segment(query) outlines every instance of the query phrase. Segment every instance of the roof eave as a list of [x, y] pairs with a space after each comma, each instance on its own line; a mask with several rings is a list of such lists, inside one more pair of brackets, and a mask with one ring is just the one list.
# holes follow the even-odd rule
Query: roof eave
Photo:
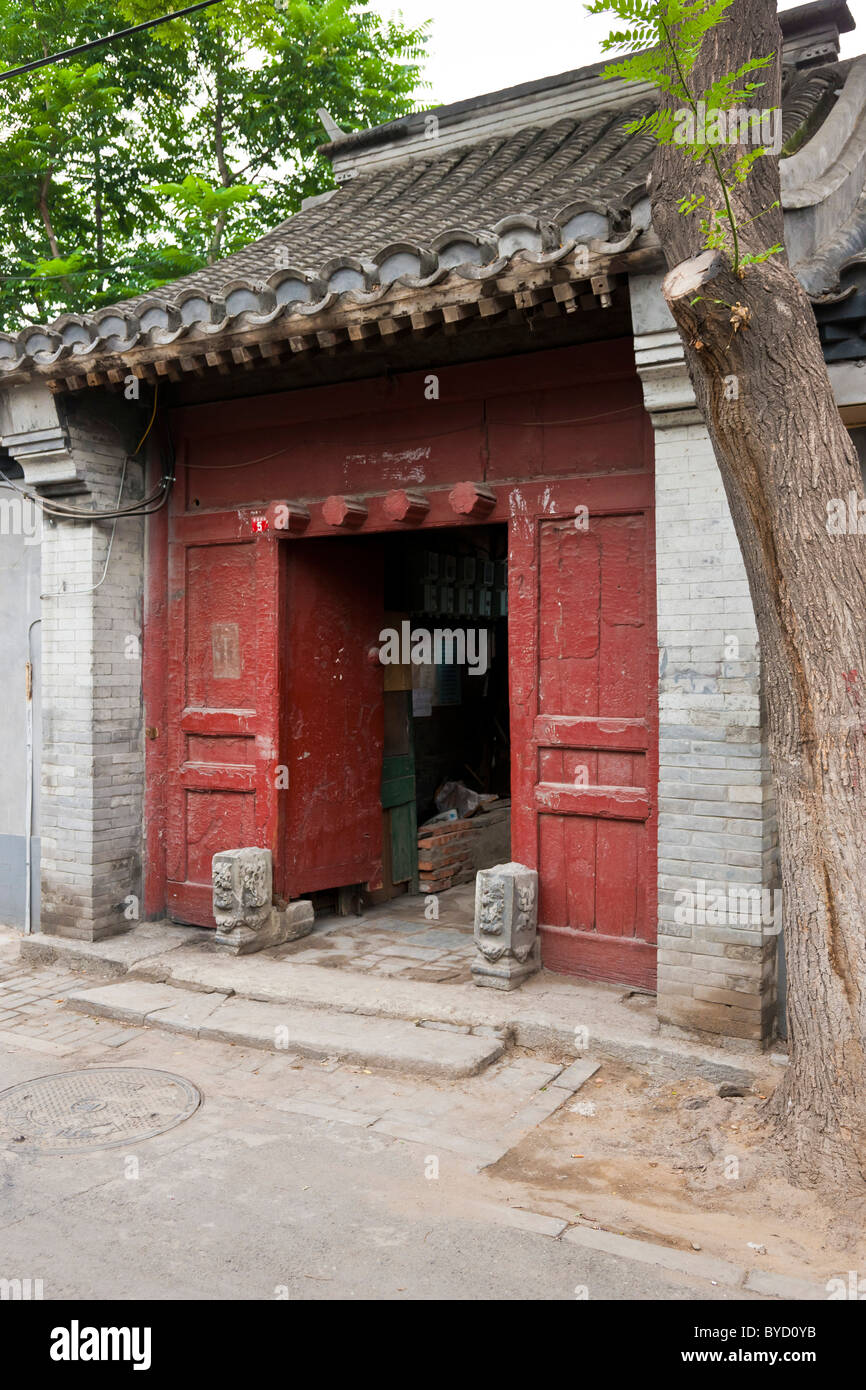
[[32, 361], [0, 377], [0, 387], [42, 378], [56, 392], [119, 385], [130, 375], [150, 380], [205, 376], [279, 365], [299, 357], [344, 351], [360, 352], [441, 330], [447, 334], [492, 327], [505, 320], [524, 323], [537, 314], [547, 318], [611, 305], [614, 292], [627, 274], [663, 269], [663, 258], [655, 236], [648, 236], [645, 245], [585, 252], [585, 248], [566, 247], [560, 258], [533, 263], [519, 253], [488, 277], [470, 279], [454, 270], [438, 283], [420, 289], [397, 284], [375, 304], [350, 303], [347, 296], [315, 315], [280, 314], [267, 325], [251, 325], [242, 314], [232, 328], [211, 339], [204, 334], [185, 336], [169, 344], [141, 344], [124, 351], [95, 350], [86, 354], [68, 354], [51, 362]]

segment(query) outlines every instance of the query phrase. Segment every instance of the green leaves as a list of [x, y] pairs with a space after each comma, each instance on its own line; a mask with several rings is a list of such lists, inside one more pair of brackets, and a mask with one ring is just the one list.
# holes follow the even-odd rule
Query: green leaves
[[785, 247], [780, 242], [760, 253], [749, 253], [740, 256], [740, 266], [743, 267], [754, 264], [759, 264], [767, 261], [776, 255], [784, 253]]
[[[778, 247], [747, 256], [741, 255], [738, 230], [731, 199], [731, 190], [745, 182], [755, 162], [768, 153], [769, 142], [762, 139], [775, 114], [774, 153], [782, 141], [777, 109], [747, 110], [743, 106], [764, 84], [747, 79], [771, 65], [775, 55], [748, 58], [736, 71], [723, 75], [702, 91], [695, 89], [691, 80], [704, 38], [724, 17], [733, 0], [596, 0], [585, 7], [592, 14], [611, 12], [628, 27], [613, 31], [603, 45], [603, 50], [626, 49], [628, 55], [604, 68], [604, 77], [651, 85], [665, 97], [661, 108], [628, 123], [625, 128], [632, 134], [650, 134], [661, 144], [678, 146], [693, 163], [712, 162], [725, 209], [713, 209], [701, 222], [705, 248], [730, 252], [735, 271], [768, 259], [782, 250]], [[686, 196], [677, 206], [684, 216], [690, 216], [706, 199]], [[750, 141], [754, 142], [742, 152], [734, 154]]]
[[237, 204], [248, 202], [256, 196], [257, 190], [253, 185], [238, 184], [225, 188], [215, 187], [206, 180], [191, 174], [180, 183], [167, 183], [156, 185], [152, 191], [171, 200], [180, 210], [193, 213], [208, 219], [214, 218]]
[[605, 0], [596, 0], [585, 7], [590, 14], [596, 14], [612, 11], [630, 26], [626, 29], [612, 32], [602, 43], [602, 51], [606, 52], [617, 48], [639, 49], [657, 42], [660, 5], [652, 0], [638, 0], [637, 4], [629, 0], [622, 0], [614, 5]]
[[736, 183], [744, 183], [754, 163], [767, 152], [764, 146], [760, 146], [755, 149], [748, 151], [729, 168], [728, 175], [728, 185], [732, 186]]
[[65, 258], [58, 257], [47, 259], [39, 256], [34, 262], [24, 262], [25, 266], [29, 269], [34, 280], [48, 280], [63, 279], [83, 270], [88, 265], [88, 257], [83, 249], [78, 248]]
[[631, 122], [627, 122], [625, 128], [630, 133], [637, 134], [652, 133], [659, 143], [670, 144], [675, 141], [678, 125], [675, 113], [667, 109], [655, 111]]
[[[303, 198], [332, 186], [331, 167], [316, 151], [326, 138], [316, 112], [323, 105], [346, 130], [392, 120], [415, 108], [426, 32], [382, 17], [361, 0], [225, 0], [220, 5], [101, 49], [97, 63], [63, 61], [7, 82], [0, 144], [0, 323], [6, 330], [144, 292], [234, 251], [297, 211]], [[0, 0], [5, 66], [13, 66], [166, 12], [165, 0], [122, 0], [109, 12], [93, 0]]]

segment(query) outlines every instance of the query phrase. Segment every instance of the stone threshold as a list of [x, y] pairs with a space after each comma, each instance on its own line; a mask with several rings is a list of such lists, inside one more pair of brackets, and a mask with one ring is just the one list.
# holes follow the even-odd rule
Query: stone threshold
[[134, 979], [184, 990], [292, 1007], [408, 1022], [449, 1024], [468, 1029], [492, 1029], [513, 1045], [580, 1056], [583, 1052], [632, 1064], [671, 1068], [679, 1074], [701, 1076], [709, 1080], [751, 1084], [769, 1065], [768, 1055], [661, 1034], [655, 1012], [625, 987], [598, 983], [541, 971], [513, 992], [477, 988], [474, 984], [433, 983], [364, 974], [274, 958], [266, 951], [251, 956], [227, 957], [215, 951], [212, 931], [149, 921], [124, 934], [93, 943], [35, 933], [21, 938], [20, 956], [34, 963], [61, 963], [68, 969], [106, 980]]
[[66, 1007], [76, 1011], [195, 1037], [313, 1059], [337, 1059], [345, 1063], [451, 1080], [476, 1075], [503, 1055], [506, 1042], [489, 1030], [472, 1032], [433, 1024], [418, 1025], [405, 1021], [300, 1007], [284, 1003], [268, 1003], [217, 992], [192, 991], [173, 985], [130, 979], [72, 992], [66, 996]]
[[[66, 1008], [91, 1016], [266, 1052], [292, 1062], [303, 1057], [453, 1082], [478, 1076], [506, 1053], [506, 1041], [487, 1028], [470, 1029], [446, 1024], [409, 1022], [268, 1003], [127, 978], [115, 983], [84, 988], [66, 995]], [[477, 1138], [440, 1128], [433, 1132], [411, 1115], [383, 1115], [314, 1101], [288, 1100], [283, 1107], [404, 1140], [441, 1148], [460, 1156], [475, 1173], [497, 1163], [525, 1136], [567, 1102], [599, 1069], [600, 1062], [584, 1057], [571, 1063], [546, 1066], [543, 1084], [509, 1117]]]

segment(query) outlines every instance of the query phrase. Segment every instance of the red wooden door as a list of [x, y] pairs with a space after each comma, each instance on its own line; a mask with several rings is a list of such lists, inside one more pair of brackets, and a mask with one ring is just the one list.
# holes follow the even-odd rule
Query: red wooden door
[[370, 656], [384, 624], [384, 551], [377, 538], [287, 541], [286, 737], [285, 744], [288, 781], [283, 891], [288, 897], [359, 883], [381, 884], [383, 819], [380, 793], [384, 736], [383, 667]]
[[277, 850], [280, 809], [276, 771], [279, 760], [279, 547], [270, 535], [254, 535], [248, 515], [224, 514], [175, 520], [169, 548], [168, 619], [168, 675], [166, 705], [166, 896], [169, 915], [181, 922], [212, 926], [212, 856], [217, 851], [253, 845]]
[[[655, 987], [656, 900], [657, 672], [652, 481], [647, 475], [623, 475], [521, 492], [510, 530], [509, 589], [513, 767], [513, 858], [538, 868], [543, 959], [553, 970]], [[588, 508], [587, 530], [576, 525], [575, 508]]]

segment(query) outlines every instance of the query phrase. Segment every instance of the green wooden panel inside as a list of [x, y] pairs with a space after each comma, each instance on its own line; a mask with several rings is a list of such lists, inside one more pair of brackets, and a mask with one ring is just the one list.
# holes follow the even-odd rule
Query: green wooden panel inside
[[412, 754], [384, 757], [383, 768], [381, 790], [381, 801], [384, 809], [400, 806], [415, 800], [415, 790], [414, 761]]
[[412, 802], [390, 808], [392, 863], [392, 879], [395, 884], [415, 878], [417, 870], [417, 841], [416, 810], [413, 798]]
[[415, 794], [414, 756], [411, 752], [407, 754], [387, 756], [383, 759], [381, 798], [383, 808], [389, 812], [392, 864], [392, 882], [399, 883], [411, 880], [413, 892], [417, 886], [417, 820]]

